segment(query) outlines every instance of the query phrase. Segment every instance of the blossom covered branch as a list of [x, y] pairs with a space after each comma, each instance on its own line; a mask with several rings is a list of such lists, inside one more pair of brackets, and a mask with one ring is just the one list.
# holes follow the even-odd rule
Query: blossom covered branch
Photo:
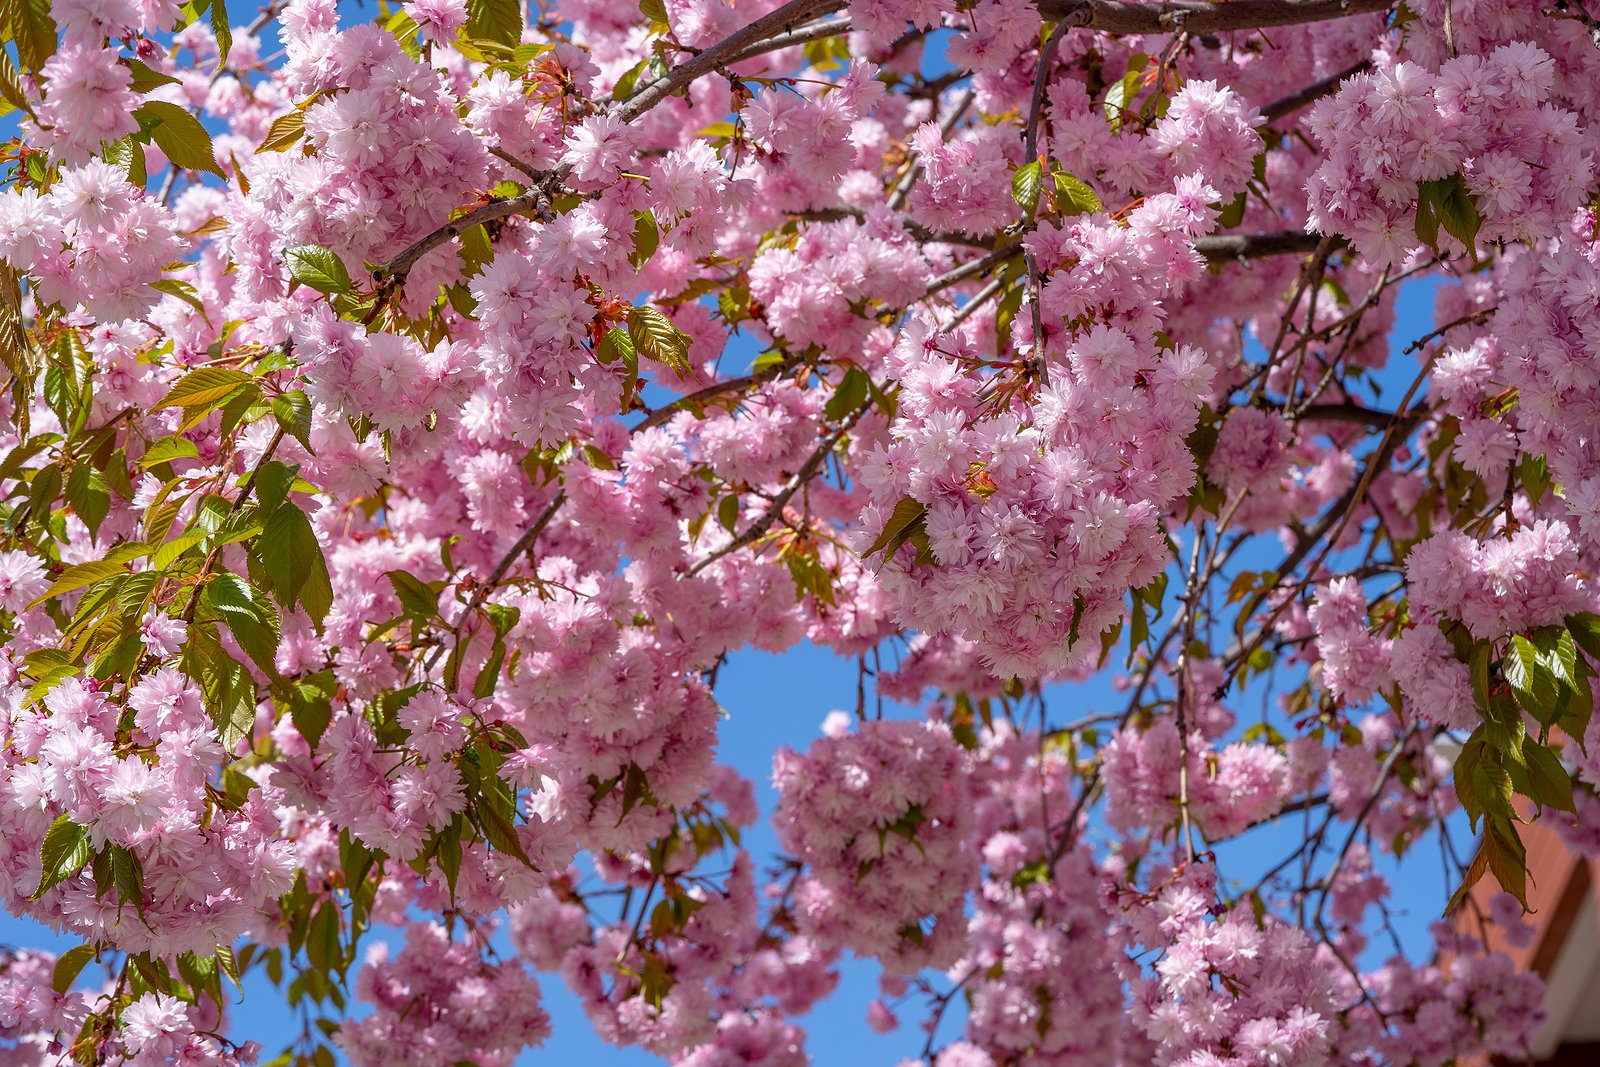
[[[1579, 855], [1600, 855], [1600, 595], [1600, 130], [1594, 6], [1345, 0], [738, 0], [557, 1], [529, 21], [507, 0], [410, 0], [369, 23], [326, 0], [286, 0], [237, 28], [221, 0], [75, 0], [0, 13], [0, 91], [18, 126], [0, 159], [0, 417], [0, 903], [78, 943], [0, 958], [0, 1048], [21, 1062], [252, 1064], [263, 1052], [225, 987], [260, 972], [304, 1011], [276, 1064], [505, 1064], [575, 1019], [551, 1019], [540, 986], [565, 981], [599, 1036], [690, 1067], [808, 1062], [802, 1020], [853, 966], [876, 971], [882, 998], [854, 1007], [925, 1067], [1365, 1067], [1526, 1055], [1541, 986], [1491, 945], [1526, 936], [1526, 822], [1547, 824]], [[806, 644], [835, 653], [857, 687], [853, 711], [815, 707], [819, 737], [752, 769], [718, 762], [722, 718], [758, 715], [718, 682], [733, 657]], [[1446, 966], [1405, 957], [1386, 871], [1442, 862], [1454, 893], [1432, 935]], [[756, 778], [771, 775], [778, 856], [752, 852]], [[1437, 294], [1430, 324], [1401, 313], [1421, 280]], [[1227, 845], [1277, 851], [1247, 872]]]

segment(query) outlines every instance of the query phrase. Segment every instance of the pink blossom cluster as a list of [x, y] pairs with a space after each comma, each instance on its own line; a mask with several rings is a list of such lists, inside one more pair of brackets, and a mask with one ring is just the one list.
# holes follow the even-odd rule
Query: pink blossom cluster
[[96, 159], [68, 169], [46, 195], [27, 189], [12, 189], [0, 194], [0, 256], [14, 264], [26, 264], [34, 280], [36, 298], [97, 321], [113, 324], [145, 315], [163, 295], [151, 285], [164, 280], [164, 268], [187, 251], [187, 243], [178, 233], [173, 214], [156, 200], [129, 185], [124, 174], [107, 162]]
[[1442, 954], [1437, 964], [1418, 966], [1396, 957], [1373, 975], [1377, 1010], [1387, 1014], [1391, 1031], [1385, 1035], [1385, 1023], [1370, 1011], [1359, 1012], [1345, 1042], [1370, 1042], [1382, 1055], [1425, 1062], [1441, 1062], [1474, 1055], [1527, 1056], [1532, 1031], [1544, 1019], [1543, 990], [1534, 974], [1516, 970], [1510, 958], [1503, 953], [1484, 953], [1480, 942], [1441, 923], [1435, 925], [1435, 941]]
[[[1100, 763], [1107, 796], [1106, 817], [1118, 828], [1131, 833], [1142, 828], [1163, 829], [1179, 824], [1185, 813], [1210, 841], [1229, 838], [1275, 815], [1292, 792], [1291, 763], [1284, 753], [1269, 744], [1238, 741], [1222, 744], [1222, 735], [1233, 723], [1233, 715], [1215, 701], [1213, 680], [1222, 674], [1216, 665], [1190, 664], [1191, 678], [1185, 682], [1185, 699], [1191, 702], [1186, 745], [1175, 718], [1163, 717], [1144, 730], [1132, 725], [1118, 730], [1105, 747]], [[1187, 769], [1180, 783], [1179, 766]]]
[[1349, 238], [1361, 255], [1377, 265], [1398, 262], [1421, 243], [1414, 236], [1419, 183], [1437, 182], [1459, 175], [1481, 219], [1478, 241], [1525, 240], [1544, 235], [1581, 205], [1593, 180], [1593, 159], [1578, 115], [1550, 100], [1556, 74], [1552, 58], [1535, 45], [1515, 42], [1486, 53], [1454, 56], [1433, 72], [1413, 62], [1380, 56], [1375, 71], [1349, 79], [1335, 95], [1315, 105], [1308, 126], [1328, 153], [1307, 186], [1313, 227]]
[[843, 346], [860, 343], [871, 325], [854, 310], [861, 303], [873, 299], [894, 307], [904, 306], [921, 297], [932, 277], [906, 230], [887, 217], [880, 216], [861, 224], [852, 220], [808, 226], [790, 248], [776, 248], [758, 255], [751, 267], [751, 295], [764, 304], [772, 330], [787, 341], [802, 346], [813, 343]]
[[1106, 892], [1113, 876], [1082, 846], [1053, 859], [1047, 824], [1072, 809], [1071, 767], [1061, 752], [1041, 748], [1038, 737], [999, 729], [983, 739], [980, 775], [986, 787], [975, 809], [986, 873], [973, 901], [965, 954], [953, 973], [986, 975], [974, 986], [965, 1031], [974, 1048], [989, 1050], [997, 1056], [1025, 1056], [1052, 1067], [1088, 1067], [1137, 1052], [1137, 1037], [1128, 1026], [1123, 985], [1136, 972], [1110, 935], [1117, 921]]
[[944, 727], [930, 722], [868, 721], [852, 732], [839, 714], [804, 755], [781, 749], [774, 760], [773, 779], [781, 798], [774, 822], [782, 845], [808, 866], [795, 894], [800, 927], [823, 942], [879, 957], [890, 970], [903, 971], [949, 963], [959, 951], [962, 924], [961, 903], [977, 874], [977, 861], [968, 839], [970, 812], [968, 759]]
[[[695, 886], [679, 899], [687, 920], [671, 931], [651, 925], [651, 947], [663, 969], [654, 973], [642, 947], [630, 944], [634, 933], [626, 922], [594, 928], [571, 893], [572, 872], [512, 910], [511, 937], [523, 959], [543, 969], [560, 972], [581, 999], [584, 1011], [599, 1034], [617, 1044], [634, 1043], [661, 1055], [717, 1064], [739, 1055], [794, 1056], [803, 1034], [781, 1019], [804, 1012], [836, 988], [838, 953], [802, 934], [778, 939], [759, 906], [752, 860], [741, 850], [721, 888]], [[749, 784], [724, 771], [710, 791], [724, 806], [728, 825], [739, 827], [755, 821]], [[660, 879], [640, 857], [603, 861], [598, 870], [607, 881], [647, 893]], [[672, 879], [689, 873], [696, 847], [689, 833], [673, 838], [678, 859], [669, 861], [667, 873]], [[654, 976], [646, 997], [646, 973]]]
[[1205, 900], [1181, 884], [1161, 909], [1170, 940], [1155, 968], [1158, 977], [1143, 982], [1134, 999], [1140, 1026], [1156, 1045], [1156, 1062], [1191, 1067], [1241, 1067], [1246, 1064], [1274, 1063], [1297, 1067], [1311, 1067], [1328, 1061], [1340, 1003], [1327, 961], [1320, 959], [1316, 942], [1302, 929], [1272, 919], [1260, 926], [1250, 915], [1233, 910], [1217, 921], [1207, 921]]
[[[406, 53], [393, 35], [372, 24], [337, 31], [335, 4], [321, 0], [290, 6], [284, 15], [286, 60], [282, 75], [284, 87], [298, 98], [317, 94], [303, 110], [305, 142], [313, 152], [266, 153], [255, 165], [250, 191], [229, 223], [236, 256], [259, 270], [260, 296], [281, 295], [281, 252], [288, 247], [313, 244], [332, 249], [358, 277], [364, 260], [379, 261], [447, 220], [450, 211], [473, 192], [474, 176], [486, 169], [489, 158], [482, 143], [464, 126], [444, 76]], [[420, 282], [437, 285], [460, 278], [459, 260], [447, 249], [424, 258], [412, 271]]]
[[121, 1054], [120, 1062], [132, 1067], [156, 1067], [163, 1064], [193, 1063], [227, 1067], [247, 1066], [258, 1062], [261, 1046], [253, 1041], [236, 1046], [219, 1041], [216, 1035], [220, 1013], [208, 1000], [199, 1005], [189, 1004], [172, 995], [152, 992], [139, 997], [123, 1011], [117, 1036]]
[[[125, 693], [133, 729], [124, 735], [117, 723], [123, 708], [74, 678], [51, 689], [40, 706], [25, 706], [20, 679], [10, 681], [5, 736], [6, 774], [0, 784], [0, 799], [11, 829], [0, 848], [0, 876], [14, 909], [58, 929], [125, 950], [167, 956], [192, 951], [207, 954], [254, 928], [263, 909], [294, 882], [293, 848], [282, 838], [275, 813], [254, 794], [233, 811], [210, 802], [206, 786], [224, 753], [196, 686], [175, 669], [164, 668], [147, 675]], [[93, 847], [115, 846], [133, 853], [142, 865], [142, 898], [123, 902], [117, 892], [101, 893], [87, 867], [29, 900], [43, 879], [40, 845], [54, 822], [63, 815], [87, 831]], [[144, 921], [128, 921], [136, 911]]]
[[1459, 367], [1452, 367], [1458, 408], [1489, 400], [1495, 385], [1515, 390], [1516, 405], [1500, 420], [1464, 418], [1464, 428], [1489, 423], [1477, 433], [1493, 442], [1486, 450], [1502, 465], [1521, 455], [1544, 457], [1553, 483], [1559, 484], [1572, 535], [1590, 552], [1600, 543], [1600, 469], [1594, 447], [1593, 400], [1600, 383], [1592, 357], [1600, 337], [1600, 237], [1593, 208], [1574, 213], [1554, 234], [1533, 247], [1508, 254], [1507, 269], [1499, 283], [1491, 336], [1478, 340], [1458, 357]]
[[[1369, 628], [1366, 595], [1359, 582], [1351, 578], [1340, 578], [1318, 588], [1315, 600], [1307, 611], [1307, 622], [1315, 631], [1316, 649], [1322, 665], [1322, 681], [1336, 698], [1358, 705], [1364, 704], [1391, 685], [1388, 643], [1374, 635]], [[1397, 668], [1408, 669], [1409, 657], [1397, 657]]]
[[523, 1049], [539, 1045], [550, 1033], [550, 1017], [541, 1005], [538, 985], [519, 961], [486, 962], [475, 945], [453, 938], [447, 929], [437, 924], [413, 923], [407, 928], [403, 948], [391, 958], [387, 944], [373, 945], [356, 981], [356, 996], [373, 1005], [373, 1013], [343, 1027], [338, 1040], [354, 1065], [390, 1064], [427, 1065], [465, 1060], [488, 1065], [508, 1065]]
[[[1034, 675], [1083, 663], [1099, 632], [1121, 616], [1123, 590], [1151, 581], [1166, 559], [1158, 510], [1187, 489], [1194, 469], [1181, 444], [1196, 422], [1199, 398], [1212, 374], [1198, 351], [1142, 352], [1136, 339], [1119, 326], [1098, 326], [1075, 344], [1032, 410], [983, 417], [982, 381], [961, 373], [962, 362], [980, 358], [964, 333], [940, 334], [925, 324], [902, 337], [890, 363], [902, 383], [900, 414], [889, 442], [865, 458], [861, 475], [872, 501], [863, 513], [863, 547], [906, 505], [921, 507], [932, 563], [915, 561], [918, 546], [907, 543], [885, 562], [879, 578], [906, 622], [932, 632], [954, 630], [974, 641], [997, 675]], [[1141, 445], [1125, 449], [1100, 430], [1109, 418]]]
[[90, 1007], [86, 995], [76, 991], [57, 993], [52, 985], [56, 957], [48, 953], [27, 949], [7, 952], [0, 960], [0, 1043], [0, 1055], [17, 1064], [42, 1061], [55, 1033], [75, 1034], [89, 1014]]

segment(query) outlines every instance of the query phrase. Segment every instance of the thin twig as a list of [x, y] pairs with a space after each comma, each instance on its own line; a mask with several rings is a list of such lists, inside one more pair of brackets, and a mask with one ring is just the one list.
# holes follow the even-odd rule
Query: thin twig
[[839, 441], [872, 405], [866, 404], [856, 409], [853, 414], [826, 436], [805, 462], [773, 497], [763, 514], [743, 532], [693, 565], [687, 573], [693, 577], [712, 563], [758, 540], [773, 526], [793, 495], [813, 477], [825, 458]]

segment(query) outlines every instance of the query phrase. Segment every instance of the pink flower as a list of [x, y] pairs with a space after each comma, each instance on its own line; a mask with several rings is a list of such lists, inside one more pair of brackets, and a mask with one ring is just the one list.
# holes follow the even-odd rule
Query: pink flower
[[26, 609], [47, 590], [50, 583], [43, 566], [38, 559], [26, 553], [17, 551], [0, 552], [0, 607], [17, 614]]

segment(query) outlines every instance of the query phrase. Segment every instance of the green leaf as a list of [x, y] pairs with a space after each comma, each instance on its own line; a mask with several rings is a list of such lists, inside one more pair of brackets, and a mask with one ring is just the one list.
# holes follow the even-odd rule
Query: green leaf
[[852, 366], [844, 375], [837, 389], [824, 407], [824, 414], [827, 419], [835, 421], [843, 419], [863, 404], [869, 395], [870, 378], [858, 368]]
[[144, 909], [144, 886], [142, 866], [137, 856], [125, 847], [111, 844], [106, 850], [109, 860], [111, 884], [117, 889], [119, 900], [124, 903], [131, 903], [142, 916]]
[[1086, 183], [1069, 173], [1057, 171], [1053, 175], [1056, 201], [1059, 210], [1065, 216], [1102, 211], [1102, 204], [1097, 195]]
[[682, 376], [691, 371], [688, 355], [690, 340], [666, 315], [654, 308], [641, 306], [630, 309], [627, 319], [627, 331], [637, 351], [646, 357], [671, 369]]
[[160, 100], [148, 100], [133, 115], [176, 168], [205, 171], [221, 176], [222, 172], [215, 159], [211, 138], [196, 116], [177, 104]]
[[1469, 252], [1475, 255], [1475, 243], [1481, 222], [1476, 202], [1466, 187], [1463, 177], [1458, 173], [1442, 179], [1419, 183], [1419, 225], [1421, 212], [1420, 201], [1426, 199], [1444, 230], [1463, 244]]
[[119, 562], [103, 559], [72, 566], [62, 573], [31, 606], [35, 606], [55, 597], [112, 578], [124, 576], [128, 573]]
[[284, 255], [291, 278], [324, 294], [347, 293], [353, 290], [353, 282], [342, 260], [330, 250], [316, 245], [306, 245], [286, 249]]
[[1511, 818], [1490, 816], [1483, 846], [1489, 869], [1504, 890], [1516, 897], [1526, 911], [1528, 907], [1526, 891], [1527, 871], [1525, 849]]
[[473, 695], [481, 700], [492, 696], [498, 684], [500, 673], [507, 655], [507, 647], [503, 639], [497, 637], [491, 647], [490, 654], [481, 668], [474, 682]]
[[489, 618], [495, 637], [504, 639], [521, 619], [521, 610], [513, 606], [494, 603], [490, 602], [480, 605], [481, 612]]
[[1494, 816], [1510, 817], [1514, 812], [1512, 801], [1515, 791], [1510, 772], [1501, 764], [1489, 757], [1489, 751], [1486, 747], [1485, 756], [1474, 768], [1471, 788], [1479, 810]]
[[225, 67], [232, 46], [232, 33], [224, 0], [210, 0], [210, 20], [212, 29], [217, 41], [219, 51], [218, 66], [219, 71]]
[[110, 495], [104, 476], [86, 462], [80, 462], [75, 466], [66, 482], [64, 496], [73, 511], [90, 531], [91, 536], [97, 536], [98, 530], [110, 507]]
[[1247, 205], [1247, 196], [1245, 192], [1240, 192], [1234, 199], [1220, 209], [1217, 222], [1218, 229], [1230, 229], [1238, 226], [1243, 220]]
[[1476, 773], [1484, 758], [1485, 743], [1481, 725], [1467, 740], [1457, 757], [1453, 773], [1455, 791], [1464, 811], [1468, 814], [1471, 825], [1475, 827], [1485, 810], [1478, 800], [1475, 787]]
[[281, 507], [295, 484], [297, 475], [296, 469], [276, 460], [268, 460], [257, 467], [252, 483], [256, 499], [264, 513], [269, 515]]
[[406, 614], [416, 619], [425, 620], [435, 617], [438, 613], [438, 593], [413, 575], [401, 570], [390, 570], [386, 575]]
[[389, 31], [407, 54], [413, 58], [419, 58], [421, 53], [418, 39], [421, 27], [404, 9], [393, 12], [383, 26]]
[[199, 447], [188, 438], [173, 435], [158, 439], [151, 444], [139, 461], [140, 467], [149, 468], [182, 459], [199, 459]]
[[232, 981], [235, 987], [242, 990], [242, 985], [239, 965], [231, 946], [224, 945], [218, 947], [215, 951], [214, 956], [217, 968]]
[[1544, 494], [1551, 484], [1546, 457], [1542, 455], [1524, 455], [1519, 465], [1519, 476], [1529, 496], [1530, 501], [1535, 507], [1539, 504]]
[[151, 557], [151, 566], [158, 570], [164, 570], [201, 543], [207, 535], [200, 531], [190, 531], [162, 544]]
[[470, 38], [498, 43], [509, 49], [514, 48], [520, 43], [523, 30], [522, 9], [518, 0], [468, 0], [467, 11], [466, 34]]
[[1519, 634], [1512, 638], [1512, 645], [1502, 663], [1502, 670], [1522, 706], [1542, 722], [1547, 720], [1555, 708], [1558, 695], [1557, 681], [1549, 665], [1532, 642]]
[[529, 867], [534, 866], [522, 845], [510, 817], [493, 803], [479, 803], [475, 808], [476, 822], [492, 848], [513, 856]]
[[3, 9], [9, 37], [15, 42], [23, 65], [27, 70], [37, 72], [54, 53], [57, 47], [58, 29], [52, 17], [49, 0], [6, 0]]
[[292, 723], [314, 752], [331, 721], [332, 711], [330, 695], [321, 687], [306, 681], [298, 680], [287, 685], [286, 696]]
[[1570, 685], [1576, 683], [1577, 669], [1577, 649], [1572, 634], [1566, 628], [1555, 626], [1540, 627], [1529, 638], [1538, 650], [1540, 658], [1557, 680]]
[[660, 230], [653, 213], [646, 209], [635, 214], [635, 227], [633, 235], [634, 248], [629, 260], [636, 269], [642, 268], [655, 253], [659, 246], [660, 238]]
[[924, 522], [928, 509], [927, 505], [908, 496], [897, 503], [880, 534], [862, 555], [863, 560], [883, 549], [886, 558], [892, 557], [897, 550], [910, 539], [913, 529]]
[[609, 330], [603, 335], [596, 351], [596, 358], [600, 363], [608, 365], [620, 358], [637, 358], [635, 345], [627, 330], [617, 327]]
[[63, 814], [56, 819], [47, 832], [43, 840], [40, 853], [42, 873], [39, 886], [29, 899], [38, 899], [52, 887], [73, 876], [89, 863], [93, 855], [88, 829], [72, 822], [68, 815]]
[[229, 368], [203, 367], [190, 372], [180, 379], [156, 405], [157, 409], [169, 407], [198, 408], [208, 408], [214, 406], [229, 396], [236, 390], [253, 382], [253, 378], [247, 373]]
[[1523, 748], [1533, 798], [1544, 806], [1575, 813], [1572, 780], [1556, 753], [1547, 746], [1531, 742]]
[[1426, 183], [1419, 188], [1419, 197], [1416, 207], [1414, 229], [1419, 240], [1430, 249], [1436, 252], [1438, 248], [1439, 219], [1435, 206], [1433, 193], [1426, 188]]
[[304, 115], [303, 109], [298, 108], [274, 119], [270, 126], [266, 136], [255, 150], [256, 154], [286, 150], [298, 143], [305, 134]]
[[1592, 658], [1600, 660], [1600, 614], [1585, 612], [1567, 616], [1565, 622], [1576, 643]]
[[174, 296], [183, 301], [209, 321], [207, 310], [194, 286], [187, 282], [178, 279], [165, 278], [148, 283], [151, 288], [163, 293]]
[[18, 74], [10, 59], [9, 55], [0, 50], [0, 97], [9, 107], [0, 114], [8, 113], [12, 109], [31, 113], [31, 108]]
[[731, 494], [721, 498], [718, 503], [716, 513], [719, 524], [730, 533], [736, 533], [738, 520], [740, 513], [740, 500], [736, 494]]
[[72, 986], [83, 969], [96, 955], [96, 949], [90, 945], [78, 945], [61, 954], [56, 961], [53, 974], [52, 985], [57, 994], [65, 995]]
[[648, 69], [650, 62], [650, 58], [646, 57], [632, 66], [619, 77], [612, 90], [612, 98], [618, 102], [625, 102], [633, 96], [640, 78]]
[[197, 997], [202, 993], [208, 994], [215, 1001], [220, 1003], [222, 999], [220, 980], [216, 959], [212, 953], [201, 954], [189, 952], [180, 956], [177, 961], [179, 972], [190, 989]]
[[294, 389], [274, 397], [271, 404], [273, 414], [280, 428], [311, 452], [310, 437], [312, 426], [312, 408], [308, 397], [302, 390]]
[[438, 847], [435, 857], [440, 869], [445, 875], [448, 887], [453, 901], [460, 871], [462, 858], [462, 836], [464, 829], [464, 820], [458, 813], [452, 820], [449, 825], [439, 832], [437, 837]]
[[331, 583], [322, 550], [310, 522], [298, 507], [286, 504], [271, 512], [252, 551], [271, 591], [284, 610], [292, 610], [297, 603], [303, 608], [319, 631], [331, 605]]
[[1011, 186], [1013, 199], [1030, 215], [1035, 211], [1042, 188], [1042, 166], [1037, 159], [1018, 168], [1013, 174]]
[[1489, 695], [1489, 674], [1491, 650], [1488, 644], [1484, 643], [1473, 648], [1469, 665], [1471, 684], [1475, 700], [1480, 711], [1487, 714], [1490, 708]]
[[1454, 912], [1470, 891], [1481, 879], [1488, 868], [1486, 851], [1480, 847], [1464, 875], [1461, 883], [1452, 894], [1443, 913], [1448, 916]]
[[1131, 101], [1136, 94], [1140, 78], [1139, 71], [1143, 68], [1145, 56], [1134, 56], [1134, 62], [1130, 62], [1128, 73], [1108, 88], [1104, 103], [1104, 114], [1113, 133], [1119, 132], [1126, 113], [1130, 110]]
[[281, 636], [278, 617], [264, 596], [240, 576], [222, 572], [212, 577], [202, 591], [200, 603], [210, 616], [226, 623], [239, 645], [268, 676], [276, 674], [275, 660]]
[[107, 145], [103, 152], [103, 158], [109, 164], [125, 173], [130, 184], [142, 188], [148, 180], [143, 146], [134, 136], [129, 136]]
[[131, 71], [132, 79], [130, 87], [133, 92], [141, 95], [166, 84], [181, 84], [180, 79], [153, 69], [139, 59], [130, 57], [121, 60]]
[[305, 946], [308, 959], [312, 966], [326, 974], [341, 964], [339, 905], [332, 900], [327, 900], [318, 909], [308, 929]]

